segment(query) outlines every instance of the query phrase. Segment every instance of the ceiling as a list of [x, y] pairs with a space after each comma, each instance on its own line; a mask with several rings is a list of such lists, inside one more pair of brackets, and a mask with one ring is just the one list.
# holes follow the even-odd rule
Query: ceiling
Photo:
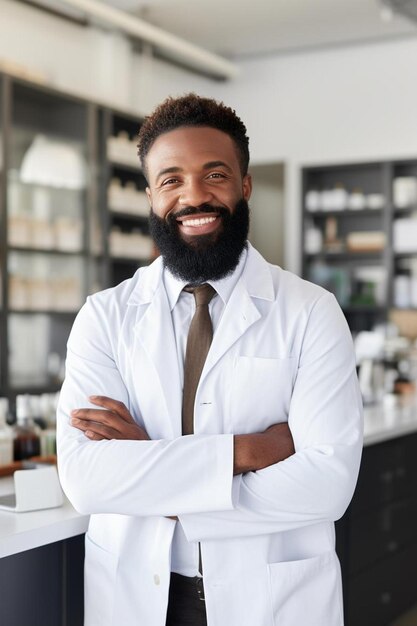
[[188, 41], [232, 59], [263, 54], [293, 52], [309, 48], [370, 42], [401, 37], [417, 36], [417, 24], [395, 14], [389, 22], [381, 19], [381, 0], [195, 0], [101, 0], [107, 4], [128, 12]]

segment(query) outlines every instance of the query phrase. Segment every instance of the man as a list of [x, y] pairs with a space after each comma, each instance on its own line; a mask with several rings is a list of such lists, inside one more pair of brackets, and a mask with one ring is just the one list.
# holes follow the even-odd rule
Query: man
[[360, 461], [362, 437], [361, 406], [350, 333], [333, 295], [265, 261], [247, 242], [251, 180], [248, 170], [249, 152], [245, 126], [228, 106], [192, 94], [163, 102], [145, 122], [139, 134], [139, 155], [148, 183], [151, 230], [162, 256], [119, 286], [89, 297], [76, 320], [68, 344], [67, 370], [59, 405], [58, 434], [59, 469], [63, 487], [76, 509], [91, 515], [86, 541], [86, 626], [179, 626], [207, 624], [211, 626], [341, 626], [343, 622], [340, 568], [334, 549], [334, 521], [342, 515], [352, 497]]

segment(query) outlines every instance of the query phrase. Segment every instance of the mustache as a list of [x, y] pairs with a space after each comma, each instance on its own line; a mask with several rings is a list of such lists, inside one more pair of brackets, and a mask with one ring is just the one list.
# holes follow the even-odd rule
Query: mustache
[[175, 213], [171, 213], [168, 217], [168, 221], [175, 222], [179, 218], [191, 215], [203, 213], [217, 213], [220, 215], [228, 215], [229, 211], [224, 207], [211, 205], [207, 203], [202, 204], [197, 207], [189, 206], [184, 208], [180, 210]]

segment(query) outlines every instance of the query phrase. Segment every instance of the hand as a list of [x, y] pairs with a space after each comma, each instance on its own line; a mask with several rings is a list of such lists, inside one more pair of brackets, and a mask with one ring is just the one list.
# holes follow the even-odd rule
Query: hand
[[119, 401], [103, 396], [91, 396], [89, 399], [91, 403], [104, 408], [105, 409], [91, 409], [83, 408], [71, 411], [71, 425], [83, 431], [88, 438], [95, 441], [102, 440], [118, 439], [139, 440], [149, 440], [149, 437], [145, 430], [138, 425], [123, 403]]
[[273, 425], [261, 433], [245, 435], [236, 435], [234, 438], [234, 475], [247, 472], [259, 470], [284, 460], [295, 453], [294, 442], [288, 424], [284, 422]]

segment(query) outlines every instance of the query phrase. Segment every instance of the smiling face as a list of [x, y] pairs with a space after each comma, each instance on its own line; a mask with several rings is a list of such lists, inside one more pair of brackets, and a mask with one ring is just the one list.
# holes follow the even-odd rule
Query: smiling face
[[154, 214], [167, 222], [175, 219], [180, 238], [192, 245], [202, 237], [207, 241], [207, 235], [213, 242], [222, 231], [225, 212], [233, 213], [238, 202], [242, 200], [248, 201], [251, 193], [251, 179], [248, 174], [242, 175], [236, 147], [232, 138], [222, 131], [209, 127], [179, 127], [160, 135], [152, 145], [146, 158], [146, 166], [149, 183], [147, 194]]

